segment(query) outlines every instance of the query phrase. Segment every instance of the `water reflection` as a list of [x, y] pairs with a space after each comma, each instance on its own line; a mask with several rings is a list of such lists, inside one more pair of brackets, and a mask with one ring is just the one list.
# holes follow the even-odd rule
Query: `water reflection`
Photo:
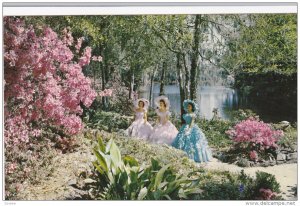
[[[233, 109], [237, 106], [238, 102], [238, 96], [236, 91], [232, 89], [224, 87], [212, 86], [199, 86], [198, 90], [197, 101], [199, 108], [199, 115], [207, 119], [211, 119], [213, 116], [213, 112], [212, 112], [214, 108], [218, 108], [219, 116], [223, 119], [230, 119], [227, 111]], [[179, 87], [176, 85], [166, 85], [165, 88], [165, 92], [171, 103], [171, 107], [170, 110], [178, 114], [180, 113], [180, 107], [181, 101], [180, 103]], [[160, 90], [159, 84], [155, 84], [153, 88], [153, 97], [151, 104], [152, 107], [155, 107], [154, 102], [154, 98], [159, 95], [159, 88]], [[149, 88], [139, 92], [139, 96], [149, 99]]]

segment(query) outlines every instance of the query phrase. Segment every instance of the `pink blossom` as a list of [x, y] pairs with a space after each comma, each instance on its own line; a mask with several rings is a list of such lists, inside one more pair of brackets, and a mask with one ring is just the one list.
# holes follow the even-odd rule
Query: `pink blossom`
[[[33, 26], [26, 26], [22, 19], [11, 17], [4, 17], [4, 77], [5, 81], [4, 100], [4, 109], [5, 113], [4, 122], [4, 135], [5, 145], [7, 148], [28, 143], [31, 138], [35, 138], [41, 135], [41, 128], [47, 125], [60, 130], [67, 134], [74, 134], [80, 131], [82, 124], [79, 116], [82, 112], [80, 105], [81, 101], [87, 107], [91, 105], [96, 96], [96, 92], [91, 87], [91, 81], [82, 72], [82, 67], [90, 63], [91, 53], [91, 47], [85, 48], [83, 57], [79, 59], [80, 64], [74, 60], [74, 56], [72, 52], [69, 48], [74, 43], [70, 30], [64, 29], [62, 39], [49, 27], [45, 27], [40, 35], [36, 33]], [[77, 41], [76, 49], [80, 49], [83, 38]], [[28, 124], [33, 121], [35, 126]]]
[[100, 56], [96, 57], [98, 56], [93, 56], [92, 59], [94, 61], [102, 62], [102, 57]]
[[78, 133], [79, 132], [80, 132], [83, 127], [81, 120], [78, 116], [74, 115], [71, 115], [71, 116], [64, 118], [62, 122], [65, 126], [67, 130], [68, 134], [69, 134], [73, 135]]
[[254, 151], [250, 151], [250, 155], [249, 153], [250, 156], [250, 159], [253, 160], [257, 160], [258, 156], [257, 152], [253, 150]]
[[12, 163], [8, 164], [8, 166], [4, 169], [6, 169], [5, 172], [7, 174], [12, 174], [16, 169], [17, 164], [15, 163]]
[[84, 53], [82, 57], [80, 57], [79, 61], [79, 65], [82, 67], [89, 64], [90, 63], [91, 53], [91, 49], [90, 47], [86, 47], [84, 51]]
[[63, 38], [63, 42], [68, 45], [69, 45], [69, 46], [73, 44], [73, 39], [71, 31], [69, 31], [65, 28], [64, 27], [63, 33], [64, 37]]
[[41, 130], [39, 129], [33, 129], [35, 130], [31, 131], [31, 135], [35, 137], [37, 137], [41, 135]]
[[99, 91], [99, 96], [103, 97], [108, 96], [112, 96], [113, 91], [111, 90], [113, 89], [106, 89], [104, 90], [100, 92]]
[[133, 100], [137, 100], [138, 98], [138, 93], [136, 91], [132, 91], [132, 98]]
[[270, 125], [267, 124], [261, 121], [259, 121], [253, 118], [249, 118], [249, 119], [243, 121], [237, 124], [233, 129], [226, 132], [226, 133], [232, 137], [235, 142], [247, 142], [252, 144], [255, 145], [259, 144], [266, 148], [267, 147], [277, 147], [276, 142], [282, 137], [283, 133], [281, 130], [277, 131], [272, 130], [270, 126]]
[[261, 195], [260, 199], [266, 200], [270, 200], [276, 197], [277, 193], [274, 192], [270, 189], [266, 189], [262, 188], [258, 191], [262, 194]]
[[76, 53], [79, 53], [80, 49], [82, 45], [82, 43], [84, 39], [85, 38], [81, 37], [77, 40], [77, 44], [75, 45], [76, 51]]

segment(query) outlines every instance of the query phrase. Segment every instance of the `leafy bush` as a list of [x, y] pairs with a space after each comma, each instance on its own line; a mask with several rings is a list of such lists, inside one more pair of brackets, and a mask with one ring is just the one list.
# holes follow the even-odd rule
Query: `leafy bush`
[[[91, 105], [97, 93], [91, 87], [91, 83], [90, 79], [85, 77], [82, 70], [90, 61], [92, 51], [90, 47], [81, 48], [82, 39], [77, 39], [77, 44], [75, 44], [76, 39], [73, 39], [71, 31], [64, 29], [61, 35], [57, 34], [50, 27], [38, 27], [34, 25], [26, 25], [25, 19], [14, 17], [4, 17], [4, 116], [5, 169], [5, 181], [6, 199], [10, 199], [15, 198], [22, 185], [25, 180], [30, 181], [35, 179], [39, 179], [40, 173], [36, 173], [36, 169], [44, 171], [51, 167], [49, 160], [55, 153], [53, 140], [57, 140], [57, 147], [61, 147], [62, 151], [71, 144], [71, 140], [59, 137], [71, 136], [80, 132], [83, 127], [82, 122], [79, 116], [82, 111], [81, 104], [87, 107]], [[56, 134], [59, 138], [55, 139], [42, 135], [49, 129]]]
[[281, 147], [286, 148], [296, 149], [297, 147], [297, 139], [298, 135], [297, 133], [297, 129], [293, 127], [289, 127], [289, 128], [285, 130], [284, 135], [277, 143], [277, 145]]
[[[16, 144], [27, 143], [33, 138], [39, 137], [42, 129], [49, 126], [67, 135], [73, 135], [79, 133], [83, 126], [79, 116], [82, 111], [80, 104], [89, 107], [97, 94], [91, 87], [91, 82], [89, 78], [86, 78], [82, 72], [82, 68], [90, 63], [91, 53], [91, 48], [87, 47], [83, 50], [80, 44], [75, 45], [71, 32], [66, 29], [63, 30], [61, 37], [49, 27], [37, 28], [32, 25], [27, 27], [23, 19], [11, 17], [4, 17], [4, 76], [5, 84], [4, 101], [5, 117], [4, 126], [5, 146], [9, 147]], [[75, 46], [79, 51], [73, 53], [70, 48]]]
[[231, 118], [233, 122], [237, 123], [244, 120], [249, 119], [251, 117], [256, 117], [254, 118], [259, 119], [259, 117], [256, 113], [249, 109], [238, 109], [240, 110], [231, 111]]
[[111, 78], [109, 82], [107, 83], [108, 87], [112, 89], [113, 92], [111, 98], [109, 98], [109, 107], [110, 111], [112, 111], [125, 115], [131, 115], [132, 113], [132, 99], [129, 98], [129, 91], [128, 87], [126, 87], [123, 81], [119, 72], [114, 72], [116, 73], [111, 74]]
[[244, 174], [244, 173], [243, 169], [241, 173], [239, 176], [239, 181], [241, 182], [242, 194], [243, 192], [242, 198], [245, 199], [260, 199], [264, 200], [275, 199], [280, 199], [281, 197], [277, 195], [280, 191], [280, 186], [278, 182], [276, 180], [274, 175], [263, 172], [258, 171], [257, 173], [256, 171], [256, 177], [254, 181], [251, 177], [250, 177]]
[[[246, 157], [248, 159], [256, 161], [260, 159], [266, 159], [270, 157], [270, 155], [274, 157], [275, 155], [275, 150], [277, 146], [276, 142], [283, 136], [283, 132], [280, 130], [273, 130], [270, 125], [252, 118], [242, 121], [235, 125], [233, 129], [227, 131], [226, 133], [231, 137], [235, 144], [233, 150], [237, 150], [236, 154]], [[239, 154], [237, 153], [242, 152]]]
[[116, 143], [119, 147], [122, 155], [127, 156], [131, 156], [138, 160], [138, 162], [142, 162], [146, 165], [151, 165], [151, 157], [159, 160], [161, 165], [164, 166], [171, 163], [173, 168], [176, 172], [185, 176], [191, 172], [196, 171], [199, 169], [194, 161], [190, 160], [185, 152], [168, 145], [164, 144], [165, 145], [151, 144], [144, 140], [134, 138], [130, 138], [122, 136], [118, 134], [105, 132], [106, 131], [100, 131], [96, 130], [94, 133], [89, 130], [85, 132], [85, 137], [92, 140], [97, 140], [98, 136], [102, 137], [105, 143], [109, 142], [109, 140], [113, 138]]
[[126, 156], [122, 159], [119, 149], [111, 138], [106, 147], [103, 143], [101, 137], [98, 140], [98, 146], [93, 151], [97, 158], [93, 163], [96, 169], [99, 173], [99, 181], [101, 186], [101, 190], [103, 186], [103, 190], [99, 196], [101, 199], [112, 200], [155, 200], [170, 199], [168, 200], [177, 199], [187, 199], [190, 194], [200, 193], [202, 191], [197, 188], [199, 180], [195, 180], [184, 178], [175, 174], [174, 173], [169, 164], [161, 167], [157, 161], [153, 159], [151, 161], [151, 165], [147, 167], [140, 167], [137, 161], [132, 157]]
[[200, 119], [196, 121], [196, 122], [200, 128], [201, 128], [205, 135], [207, 139], [210, 146], [215, 148], [222, 149], [229, 147], [232, 143], [232, 140], [225, 133], [232, 125], [233, 124], [229, 121], [223, 120], [212, 120]]
[[97, 129], [108, 131], [108, 132], [117, 131], [121, 129], [125, 130], [129, 127], [131, 123], [133, 118], [131, 117], [121, 115], [117, 113], [101, 111], [89, 110], [86, 114], [84, 118], [83, 118], [85, 123], [88, 128], [92, 128]]
[[273, 175], [263, 172], [257, 172], [255, 179], [245, 174], [243, 169], [240, 174], [236, 176], [229, 173], [228, 172], [221, 175], [221, 179], [217, 180], [211, 180], [204, 182], [200, 188], [204, 191], [196, 198], [203, 200], [255, 200], [259, 199], [263, 200], [270, 199], [280, 199], [282, 198], [276, 194], [280, 192], [278, 183]]

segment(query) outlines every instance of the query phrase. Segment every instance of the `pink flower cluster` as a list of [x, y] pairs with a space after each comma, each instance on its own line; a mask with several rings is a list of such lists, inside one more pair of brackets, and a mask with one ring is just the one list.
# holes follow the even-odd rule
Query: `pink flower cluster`
[[258, 191], [262, 194], [261, 195], [260, 199], [265, 200], [271, 200], [275, 198], [277, 194], [277, 193], [274, 192], [270, 189], [266, 189], [262, 188]]
[[250, 151], [250, 154], [249, 155], [251, 160], [257, 160], [258, 159], [258, 155], [256, 151], [254, 150]]
[[70, 46], [72, 45], [74, 40], [72, 34], [70, 30], [67, 30], [67, 28], [64, 28], [63, 33], [64, 37], [63, 38], [63, 43], [68, 45]]
[[108, 96], [112, 96], [113, 92], [113, 90], [111, 89], [106, 89], [104, 90], [100, 92], [99, 91], [99, 96], [103, 97]]
[[80, 57], [79, 62], [79, 66], [82, 67], [89, 64], [90, 63], [91, 55], [91, 51], [92, 51], [90, 47], [86, 47], [84, 51], [84, 53], [82, 57]]
[[81, 39], [80, 37], [77, 41], [77, 44], [75, 45], [76, 51], [76, 53], [79, 53], [80, 49], [82, 45], [82, 43], [84, 39], [82, 36]]
[[17, 164], [15, 163], [9, 163], [5, 168], [5, 174], [11, 174], [15, 171], [17, 167], [16, 168]]
[[96, 57], [98, 56], [93, 56], [92, 59], [94, 61], [102, 62], [102, 57], [100, 56]]
[[[34, 26], [26, 26], [22, 19], [10, 17], [4, 17], [4, 71], [5, 87], [4, 91], [5, 131], [4, 130], [6, 146], [17, 144], [28, 141], [30, 137], [38, 137], [41, 133], [41, 129], [46, 126], [55, 127], [69, 135], [78, 133], [82, 127], [82, 123], [78, 115], [82, 114], [81, 103], [88, 107], [91, 105], [97, 94], [91, 87], [91, 81], [82, 72], [82, 67], [90, 63], [91, 55], [91, 47], [86, 47], [83, 54], [77, 63], [72, 52], [69, 47], [74, 41], [70, 31], [65, 29], [63, 32], [64, 36], [61, 40], [51, 28], [45, 27], [42, 32], [36, 32]], [[76, 49], [80, 50], [82, 39], [77, 41]]]
[[279, 138], [283, 136], [283, 131], [279, 130], [278, 131], [274, 130], [267, 124], [262, 121], [259, 121], [253, 118], [249, 118], [249, 119], [243, 121], [237, 124], [233, 129], [226, 132], [228, 134], [233, 138], [233, 141], [238, 142], [242, 142], [251, 143], [255, 145], [260, 145], [264, 147], [265, 148], [273, 147], [277, 147], [276, 143], [279, 139]]

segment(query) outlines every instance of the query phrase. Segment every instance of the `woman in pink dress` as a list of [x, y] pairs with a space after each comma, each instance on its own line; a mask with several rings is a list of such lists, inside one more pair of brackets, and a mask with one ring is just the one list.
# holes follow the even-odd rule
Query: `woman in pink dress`
[[149, 122], [147, 120], [147, 112], [149, 104], [149, 101], [143, 98], [141, 99], [139, 99], [134, 102], [135, 110], [135, 120], [126, 131], [127, 131], [128, 136], [140, 138], [144, 139], [148, 139], [151, 134], [153, 129]]
[[164, 96], [160, 96], [155, 99], [155, 103], [157, 106], [156, 112], [158, 116], [158, 122], [154, 128], [152, 133], [148, 140], [150, 142], [160, 144], [166, 144], [171, 145], [171, 144], [177, 135], [178, 131], [176, 127], [169, 121], [169, 117], [171, 113], [169, 111], [170, 103], [167, 97]]

